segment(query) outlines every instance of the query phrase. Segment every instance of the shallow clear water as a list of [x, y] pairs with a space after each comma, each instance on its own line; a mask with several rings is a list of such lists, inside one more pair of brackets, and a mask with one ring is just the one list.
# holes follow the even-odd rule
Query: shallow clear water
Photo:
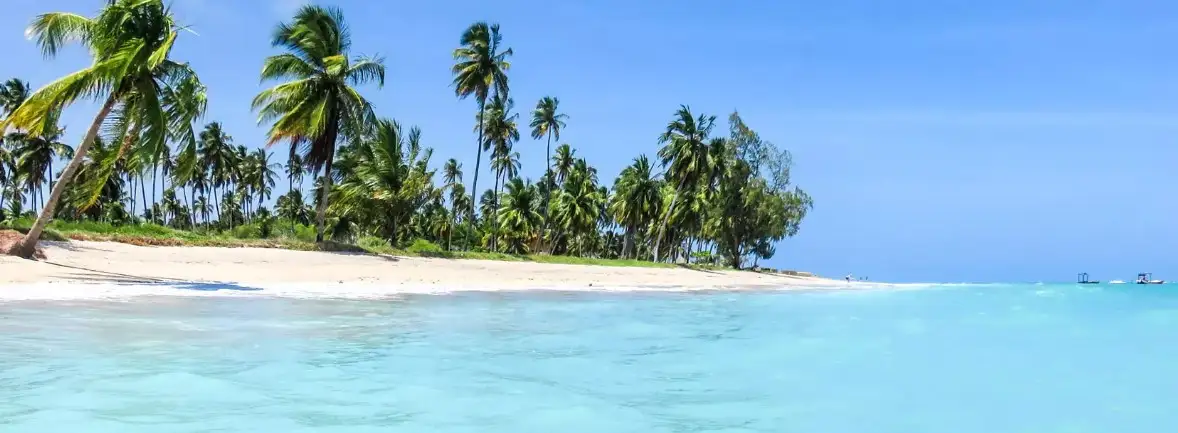
[[1178, 287], [946, 286], [915, 290], [818, 293], [574, 294], [461, 294], [386, 300], [319, 300], [248, 297], [141, 297], [123, 301], [13, 301], [0, 303], [0, 432], [769, 432], [978, 432], [1156, 432], [1178, 430]]

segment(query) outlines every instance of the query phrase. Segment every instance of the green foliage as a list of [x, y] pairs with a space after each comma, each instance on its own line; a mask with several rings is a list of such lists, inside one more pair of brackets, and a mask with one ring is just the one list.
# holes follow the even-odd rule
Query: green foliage
[[409, 252], [420, 255], [442, 255], [445, 251], [440, 246], [430, 241], [423, 239], [417, 239], [405, 249]]
[[[568, 143], [557, 144], [569, 120], [554, 96], [538, 100], [527, 125], [531, 138], [545, 142], [545, 168], [539, 181], [521, 178], [520, 124], [507, 85], [513, 51], [504, 45], [498, 25], [476, 22], [462, 33], [452, 69], [456, 97], [478, 99], [476, 157], [470, 189], [463, 182], [463, 168], [456, 157], [441, 163], [441, 178], [436, 183], [432, 148], [424, 145], [421, 130], [378, 117], [358, 86], [385, 83], [383, 59], [352, 56], [350, 36], [341, 10], [308, 4], [274, 30], [271, 44], [283, 52], [264, 59], [261, 79], [272, 84], [252, 101], [260, 123], [268, 125], [267, 143], [284, 145], [285, 166], [273, 162], [273, 153], [240, 144], [215, 120], [195, 130], [207, 108], [207, 91], [191, 69], [168, 58], [180, 29], [162, 0], [112, 0], [93, 18], [55, 12], [37, 17], [29, 33], [46, 54], [56, 54], [66, 43], [79, 43], [93, 55], [93, 64], [33, 92], [15, 78], [0, 85], [0, 133], [0, 209], [10, 225], [33, 225], [24, 203], [43, 203], [57, 162], [74, 151], [60, 140], [59, 110], [81, 99], [105, 101], [92, 130], [78, 147], [89, 150], [60, 182], [67, 187], [53, 208], [53, 234], [164, 245], [258, 245], [305, 249], [361, 249], [377, 253], [624, 266], [669, 266], [673, 262], [723, 263], [736, 268], [773, 256], [779, 242], [797, 234], [814, 200], [791, 182], [792, 155], [759, 136], [735, 111], [729, 117], [728, 137], [713, 136], [716, 117], [679, 106], [660, 136], [656, 161], [641, 154], [610, 183]], [[478, 181], [484, 150], [495, 178], [491, 189], [479, 190]], [[305, 176], [313, 176], [309, 190], [300, 188]], [[279, 185], [279, 169], [286, 177], [285, 188]]]

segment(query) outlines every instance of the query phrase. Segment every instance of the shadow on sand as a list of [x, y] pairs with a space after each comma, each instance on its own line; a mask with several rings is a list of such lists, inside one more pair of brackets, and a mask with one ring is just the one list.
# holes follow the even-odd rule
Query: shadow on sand
[[47, 261], [41, 263], [68, 269], [75, 272], [65, 272], [62, 276], [70, 280], [94, 283], [105, 283], [112, 284], [156, 286], [174, 288], [180, 290], [200, 291], [204, 292], [227, 291], [262, 291], [262, 288], [243, 286], [235, 283], [219, 282], [198, 282], [175, 279], [156, 277], [139, 276], [99, 270]]

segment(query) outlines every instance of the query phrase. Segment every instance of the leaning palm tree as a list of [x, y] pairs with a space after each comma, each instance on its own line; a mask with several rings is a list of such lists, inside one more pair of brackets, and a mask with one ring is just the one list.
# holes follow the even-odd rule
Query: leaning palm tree
[[170, 60], [169, 56], [181, 29], [163, 0], [109, 0], [96, 17], [85, 17], [77, 14], [57, 12], [42, 14], [34, 19], [26, 33], [37, 42], [45, 56], [53, 58], [66, 43], [78, 43], [84, 46], [94, 59], [90, 66], [53, 81], [35, 92], [0, 124], [0, 131], [10, 127], [28, 131], [34, 135], [43, 135], [54, 127], [47, 121], [56, 112], [80, 99], [102, 99], [101, 107], [70, 162], [62, 172], [37, 220], [12, 253], [24, 257], [32, 257], [38, 239], [53, 215], [62, 194], [69, 185], [108, 116], [114, 113], [115, 129], [128, 138], [135, 135], [137, 145], [147, 148], [157, 147], [166, 140], [168, 119], [161, 97], [161, 89], [195, 75], [188, 67]]
[[[566, 125], [567, 114], [559, 113], [559, 99], [554, 97], [546, 96], [539, 101], [534, 111], [530, 125], [532, 129], [531, 135], [535, 140], [547, 136], [546, 155], [547, 164], [546, 169], [545, 182], [550, 182], [552, 169], [551, 143], [554, 138], [559, 141], [561, 131]], [[548, 220], [551, 183], [544, 187], [545, 193], [543, 204], [545, 220]]]
[[[510, 69], [510, 63], [507, 59], [514, 54], [511, 48], [501, 50], [502, 40], [498, 24], [489, 25], [485, 22], [476, 22], [466, 29], [461, 36], [460, 47], [454, 50], [453, 55], [456, 62], [452, 69], [455, 94], [462, 100], [474, 94], [478, 102], [478, 133], [476, 161], [472, 191], [477, 191], [478, 179], [481, 163], [481, 155], [485, 145], [483, 117], [487, 100], [492, 90], [501, 95], [506, 95], [509, 89], [507, 73]], [[474, 221], [474, 202], [472, 199], [469, 211], [469, 220]], [[466, 246], [470, 246], [470, 234], [468, 233]]]
[[654, 262], [660, 261], [660, 245], [668, 223], [680, 196], [685, 189], [693, 190], [702, 177], [706, 176], [711, 168], [709, 161], [708, 145], [705, 141], [710, 133], [715, 121], [715, 116], [699, 115], [697, 119], [685, 104], [676, 112], [675, 119], [669, 123], [665, 132], [660, 136], [659, 141], [666, 145], [658, 152], [662, 165], [666, 168], [665, 176], [668, 181], [676, 186], [669, 206], [666, 210], [658, 233], [655, 238], [653, 253]]
[[271, 153], [267, 152], [263, 149], [257, 149], [250, 155], [253, 162], [253, 175], [250, 180], [251, 187], [257, 194], [257, 206], [261, 208], [264, 201], [271, 198], [273, 189], [276, 184], [277, 173], [276, 169], [280, 168], [279, 164], [270, 162]]
[[337, 141], [358, 136], [363, 126], [374, 118], [371, 104], [353, 87], [371, 82], [383, 87], [385, 74], [383, 59], [367, 57], [348, 58], [352, 40], [342, 13], [338, 8], [308, 5], [301, 8], [289, 23], [281, 23], [274, 30], [272, 45], [283, 48], [289, 52], [269, 57], [265, 60], [261, 76], [262, 80], [290, 80], [263, 91], [255, 97], [252, 107], [260, 112], [259, 123], [274, 122], [268, 133], [269, 146], [285, 140], [293, 147], [305, 149], [303, 160], [307, 167], [324, 173], [316, 220], [316, 242], [323, 242], [327, 206], [332, 180], [332, 167]]

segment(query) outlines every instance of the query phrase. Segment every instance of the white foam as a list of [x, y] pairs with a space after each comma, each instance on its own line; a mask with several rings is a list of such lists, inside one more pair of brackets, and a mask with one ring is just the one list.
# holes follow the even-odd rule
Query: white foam
[[868, 284], [816, 286], [759, 286], [755, 287], [721, 286], [688, 287], [676, 286], [609, 286], [493, 287], [479, 286], [439, 287], [431, 285], [389, 285], [346, 283], [267, 283], [263, 284], [191, 283], [129, 284], [61, 282], [0, 285], [0, 301], [59, 300], [124, 300], [132, 298], [150, 296], [195, 297], [274, 297], [316, 299], [378, 299], [412, 295], [438, 295], [469, 292], [688, 292], [715, 291], [810, 291], [896, 288], [900, 286], [882, 284]]

